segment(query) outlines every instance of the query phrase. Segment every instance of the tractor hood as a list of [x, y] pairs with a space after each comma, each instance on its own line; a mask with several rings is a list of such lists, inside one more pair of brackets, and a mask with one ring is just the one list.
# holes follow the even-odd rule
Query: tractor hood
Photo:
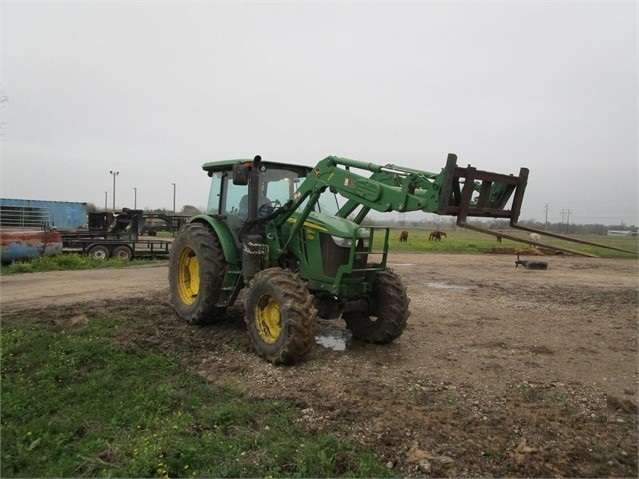
[[[370, 229], [363, 227], [348, 219], [337, 217], [333, 215], [322, 213], [311, 212], [304, 224], [305, 229], [313, 230], [322, 233], [326, 233], [332, 236], [344, 238], [370, 238]], [[297, 222], [298, 214], [294, 214], [286, 221], [292, 225]]]

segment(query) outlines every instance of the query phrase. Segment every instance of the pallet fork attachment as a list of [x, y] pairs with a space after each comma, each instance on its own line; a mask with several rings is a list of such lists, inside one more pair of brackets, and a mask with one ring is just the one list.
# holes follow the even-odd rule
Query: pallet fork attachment
[[[469, 165], [465, 168], [457, 166], [457, 156], [449, 153], [444, 173], [444, 178], [440, 192], [438, 214], [457, 216], [456, 224], [461, 227], [531, 245], [565, 252], [577, 255], [591, 257], [599, 257], [596, 255], [553, 245], [546, 244], [511, 235], [470, 224], [466, 221], [468, 216], [478, 217], [509, 218], [511, 228], [518, 229], [571, 242], [635, 254], [639, 254], [637, 252], [583, 240], [532, 228], [518, 224], [524, 194], [528, 179], [529, 169], [521, 168], [518, 176], [502, 174], [479, 170]], [[513, 200], [510, 209], [506, 208], [511, 195]]]

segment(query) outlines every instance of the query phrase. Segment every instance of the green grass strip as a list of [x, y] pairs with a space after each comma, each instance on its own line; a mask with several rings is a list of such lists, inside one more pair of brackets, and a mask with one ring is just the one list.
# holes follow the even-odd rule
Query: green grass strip
[[328, 435], [309, 436], [297, 429], [295, 408], [283, 402], [254, 400], [237, 391], [215, 387], [181, 365], [173, 358], [142, 350], [124, 351], [109, 338], [127, 326], [112, 318], [97, 318], [83, 326], [54, 332], [22, 317], [3, 324], [1, 342], [2, 410], [1, 477], [386, 477], [391, 473], [374, 459], [374, 455]]

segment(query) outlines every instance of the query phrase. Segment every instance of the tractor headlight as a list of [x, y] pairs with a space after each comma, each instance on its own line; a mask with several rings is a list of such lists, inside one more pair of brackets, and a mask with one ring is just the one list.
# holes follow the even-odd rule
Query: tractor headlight
[[[347, 238], [335, 236], [331, 236], [335, 244], [340, 247], [346, 248], [350, 248], [353, 242], [353, 238]], [[368, 248], [369, 242], [369, 238], [360, 238], [356, 240], [359, 247]]]
[[336, 245], [340, 247], [346, 248], [350, 248], [352, 244], [352, 239], [350, 238], [336, 237], [338, 236], [331, 236], [331, 237]]

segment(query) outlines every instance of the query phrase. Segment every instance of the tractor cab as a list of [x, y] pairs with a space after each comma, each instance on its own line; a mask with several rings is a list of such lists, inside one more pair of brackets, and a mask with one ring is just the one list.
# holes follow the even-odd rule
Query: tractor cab
[[[265, 237], [265, 223], [289, 205], [295, 199], [299, 187], [311, 171], [311, 167], [274, 162], [261, 161], [259, 156], [252, 160], [230, 160], [205, 163], [203, 167], [212, 179], [210, 188], [207, 213], [223, 220], [227, 225], [239, 248], [242, 243], [242, 237], [248, 235]], [[329, 192], [315, 208], [317, 210], [322, 209], [332, 214], [338, 211], [337, 197]]]

